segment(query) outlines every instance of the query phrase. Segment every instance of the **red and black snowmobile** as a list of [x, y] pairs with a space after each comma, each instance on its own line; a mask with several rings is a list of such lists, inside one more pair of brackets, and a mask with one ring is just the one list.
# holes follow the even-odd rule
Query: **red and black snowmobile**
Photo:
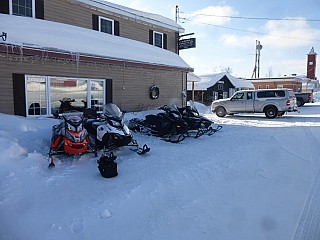
[[84, 120], [83, 113], [79, 112], [68, 112], [57, 115], [60, 120], [60, 123], [52, 127], [52, 135], [49, 154], [50, 162], [49, 167], [54, 167], [55, 165], [53, 156], [56, 155], [66, 154], [69, 155], [76, 155], [84, 153], [89, 150], [90, 142], [87, 130], [84, 127]]

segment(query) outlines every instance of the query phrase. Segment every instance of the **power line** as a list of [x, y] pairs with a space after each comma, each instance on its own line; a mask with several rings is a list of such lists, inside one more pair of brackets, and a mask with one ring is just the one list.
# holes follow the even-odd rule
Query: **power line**
[[218, 15], [210, 14], [196, 14], [189, 12], [181, 12], [179, 13], [189, 14], [192, 16], [190, 17], [201, 16], [214, 17], [227, 18], [236, 19], [253, 20], [267, 20], [284, 21], [303, 21], [316, 22], [320, 22], [320, 19], [314, 19], [296, 18], [277, 18], [259, 17], [253, 17], [235, 16]]
[[[292, 37], [282, 36], [274, 35], [267, 33], [263, 33], [254, 31], [246, 30], [235, 28], [218, 25], [207, 23], [196, 21], [191, 20], [186, 18], [183, 18], [179, 17], [179, 21], [181, 19], [185, 21], [195, 22], [200, 24], [207, 25], [220, 28], [227, 29], [235, 31], [251, 33], [252, 34], [263, 35], [267, 35], [275, 37], [287, 39], [300, 40], [315, 42], [320, 42], [320, 40], [312, 39], [300, 38], [296, 37]], [[184, 22], [183, 22], [181, 23], [186, 23]]]

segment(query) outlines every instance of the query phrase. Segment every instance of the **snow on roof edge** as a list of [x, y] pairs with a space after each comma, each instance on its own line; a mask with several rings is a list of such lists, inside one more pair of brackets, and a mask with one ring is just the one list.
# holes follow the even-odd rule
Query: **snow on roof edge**
[[199, 77], [201, 78], [201, 82], [195, 82], [195, 90], [207, 90], [207, 88], [212, 86], [215, 84], [225, 76], [227, 77], [234, 86], [234, 87], [239, 88], [254, 88], [254, 86], [251, 81], [241, 79], [233, 76], [227, 72], [220, 72], [222, 73], [212, 74], [200, 75]]
[[93, 7], [99, 8], [99, 9], [108, 11], [132, 18], [141, 20], [147, 22], [163, 27], [173, 30], [177, 31], [180, 33], [184, 33], [185, 31], [186, 30], [177, 23], [169, 18], [163, 16], [158, 14], [149, 13], [137, 10], [130, 8], [117, 4], [111, 3], [106, 1], [94, 0], [71, 0], [74, 2], [82, 3], [90, 6]]
[[117, 36], [107, 34], [92, 30], [61, 23], [24, 17], [0, 14], [0, 29], [8, 34], [6, 43], [26, 47], [48, 50], [56, 50], [61, 52], [76, 53], [82, 53], [86, 55], [101, 57], [111, 59], [118, 59], [158, 66], [167, 66], [188, 69], [192, 69], [180, 56], [170, 51], [166, 50], [141, 42]]

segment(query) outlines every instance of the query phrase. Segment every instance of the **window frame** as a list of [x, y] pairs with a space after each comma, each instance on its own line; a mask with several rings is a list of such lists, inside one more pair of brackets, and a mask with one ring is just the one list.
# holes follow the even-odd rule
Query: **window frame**
[[[115, 28], [114, 30], [115, 26], [115, 21], [112, 19], [101, 16], [98, 16], [98, 26], [99, 32], [102, 32], [107, 34], [114, 35], [115, 31], [114, 32]], [[101, 28], [102, 27], [101, 20], [103, 20], [108, 21], [112, 23], [112, 33], [102, 31]]]
[[[164, 47], [164, 34], [160, 32], [154, 31], [153, 32], [153, 45], [155, 46], [163, 49]], [[156, 37], [157, 33], [159, 35], [161, 35], [161, 46], [157, 45], [156, 44]]]
[[[102, 82], [103, 88], [102, 96], [103, 100], [103, 105], [105, 105], [107, 100], [106, 97], [106, 91], [107, 93], [106, 84], [106, 79], [99, 79], [67, 77], [63, 76], [64, 77], [56, 76], [51, 76], [35, 75], [27, 74], [23, 77], [25, 77], [25, 99], [26, 117], [35, 117], [44, 116], [48, 117], [52, 116], [51, 105], [51, 79], [59, 79], [78, 80], [82, 80], [87, 82], [87, 93], [86, 91], [87, 97], [87, 108], [91, 107], [92, 86], [92, 82], [96, 81], [101, 82]], [[46, 113], [48, 114], [33, 115], [29, 115], [28, 111], [29, 107], [28, 98], [28, 88], [27, 90], [28, 77], [40, 77], [45, 79], [45, 93], [46, 109]]]
[[[32, 16], [30, 17], [34, 18], [36, 17], [35, 2], [35, 0], [31, 0], [32, 2], [31, 1], [32, 5], [31, 7], [32, 9]], [[16, 14], [13, 14], [13, 3], [12, 1], [14, 0], [9, 0], [9, 13], [10, 15], [14, 15]], [[16, 15], [17, 16], [22, 16], [29, 17], [31, 16], [20, 15]]]

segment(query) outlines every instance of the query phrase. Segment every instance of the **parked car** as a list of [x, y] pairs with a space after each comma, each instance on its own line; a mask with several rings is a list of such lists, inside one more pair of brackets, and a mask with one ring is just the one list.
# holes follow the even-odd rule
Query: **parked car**
[[305, 103], [309, 103], [313, 102], [312, 93], [301, 93], [295, 92], [295, 94], [297, 101], [297, 105], [298, 107], [302, 107]]
[[217, 100], [212, 102], [211, 107], [212, 112], [215, 112], [217, 116], [222, 117], [228, 114], [230, 115], [238, 113], [265, 113], [267, 118], [274, 118], [278, 116], [282, 116], [286, 112], [297, 111], [296, 98], [293, 90], [289, 89], [263, 89], [259, 90], [246, 90], [235, 92], [231, 98]]

